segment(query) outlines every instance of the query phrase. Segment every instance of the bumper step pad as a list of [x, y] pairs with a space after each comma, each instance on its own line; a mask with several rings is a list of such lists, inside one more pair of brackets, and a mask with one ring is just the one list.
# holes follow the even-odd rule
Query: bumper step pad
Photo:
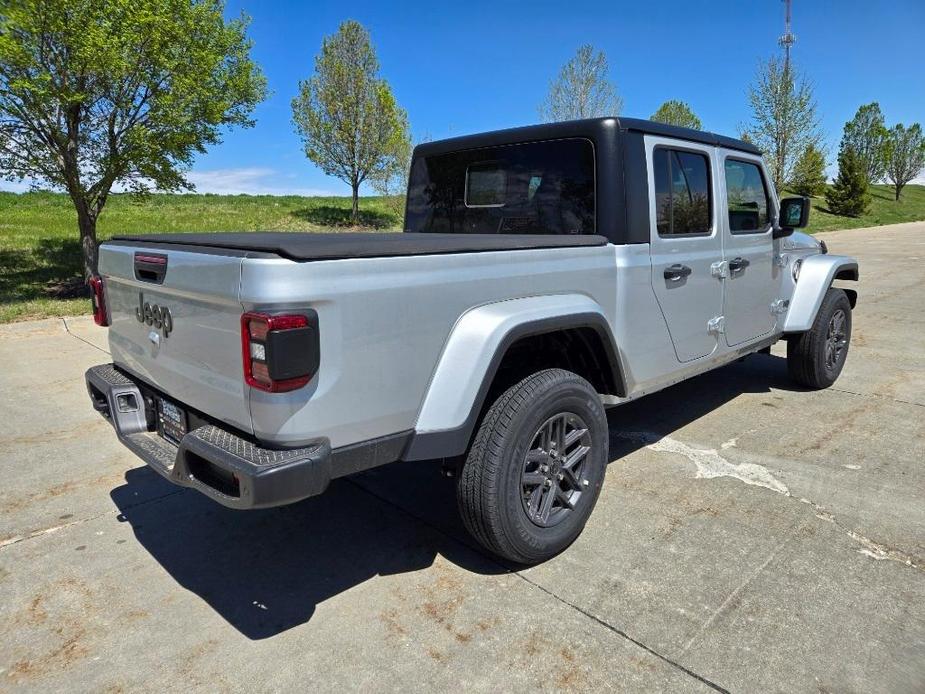
[[[148, 430], [144, 399], [139, 384], [110, 364], [90, 368], [86, 373], [87, 388], [94, 406], [114, 427], [121, 442], [151, 467], [173, 483], [194, 488], [226, 506], [234, 508], [255, 508], [277, 506], [319, 494], [325, 490], [331, 479], [331, 449], [326, 439], [305, 447], [286, 449], [265, 448], [232, 432], [210, 424], [199, 427], [187, 433], [178, 446]], [[134, 395], [138, 410], [121, 413], [118, 408], [119, 396]]]

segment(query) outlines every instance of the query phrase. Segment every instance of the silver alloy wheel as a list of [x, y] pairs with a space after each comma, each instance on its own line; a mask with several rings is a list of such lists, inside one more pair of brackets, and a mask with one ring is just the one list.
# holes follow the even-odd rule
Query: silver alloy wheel
[[530, 521], [541, 527], [551, 527], [561, 522], [577, 506], [589, 483], [583, 475], [592, 443], [589, 428], [582, 418], [572, 412], [562, 412], [551, 417], [543, 423], [534, 435], [524, 461], [522, 476], [522, 500], [524, 509]]
[[826, 369], [831, 372], [835, 370], [843, 357], [847, 346], [846, 325], [847, 318], [844, 310], [839, 309], [833, 313], [829, 322], [827, 330], [824, 356]]

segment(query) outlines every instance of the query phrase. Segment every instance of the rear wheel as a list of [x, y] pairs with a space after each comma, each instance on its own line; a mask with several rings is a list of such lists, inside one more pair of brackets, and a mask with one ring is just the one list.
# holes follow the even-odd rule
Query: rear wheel
[[594, 388], [584, 379], [573, 373], [559, 369], [548, 369], [529, 376], [502, 393], [492, 405], [483, 420], [460, 473], [457, 494], [462, 519], [470, 533], [484, 546], [496, 555], [516, 563], [531, 564], [546, 560], [569, 546], [581, 532], [596, 502], [603, 480], [608, 457], [608, 427], [604, 409]]
[[798, 383], [809, 388], [820, 389], [829, 387], [836, 381], [842, 370], [846, 360], [851, 334], [851, 307], [849, 299], [843, 290], [830, 287], [824, 298], [811, 329], [788, 339], [787, 352], [788, 370], [792, 378]]

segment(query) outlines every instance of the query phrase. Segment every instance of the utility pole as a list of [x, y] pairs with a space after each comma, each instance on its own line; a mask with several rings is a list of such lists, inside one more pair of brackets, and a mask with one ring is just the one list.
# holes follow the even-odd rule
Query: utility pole
[[791, 30], [791, 0], [783, 0], [786, 6], [785, 19], [785, 33], [779, 37], [778, 44], [785, 49], [785, 68], [789, 73], [791, 62], [790, 50], [796, 39]]

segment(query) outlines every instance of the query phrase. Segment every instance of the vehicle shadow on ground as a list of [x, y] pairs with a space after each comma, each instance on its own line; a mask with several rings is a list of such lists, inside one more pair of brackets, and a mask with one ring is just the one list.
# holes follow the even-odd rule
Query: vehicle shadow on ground
[[[309, 621], [319, 604], [377, 576], [398, 574], [427, 568], [440, 555], [465, 570], [481, 574], [498, 574], [511, 570], [477, 550], [457, 517], [454, 481], [441, 476], [436, 462], [393, 464], [334, 482], [323, 495], [283, 508], [244, 512], [229, 510], [190, 489], [178, 489], [145, 467], [128, 470], [125, 483], [110, 492], [122, 521], [130, 523], [138, 541], [181, 586], [199, 596], [250, 640], [267, 638]], [[611, 411], [611, 460], [617, 459], [652, 441], [621, 437], [621, 431], [641, 431], [664, 437], [745, 392], [769, 392], [771, 387], [791, 390], [784, 359], [759, 354], [742, 362], [696, 378]]]

